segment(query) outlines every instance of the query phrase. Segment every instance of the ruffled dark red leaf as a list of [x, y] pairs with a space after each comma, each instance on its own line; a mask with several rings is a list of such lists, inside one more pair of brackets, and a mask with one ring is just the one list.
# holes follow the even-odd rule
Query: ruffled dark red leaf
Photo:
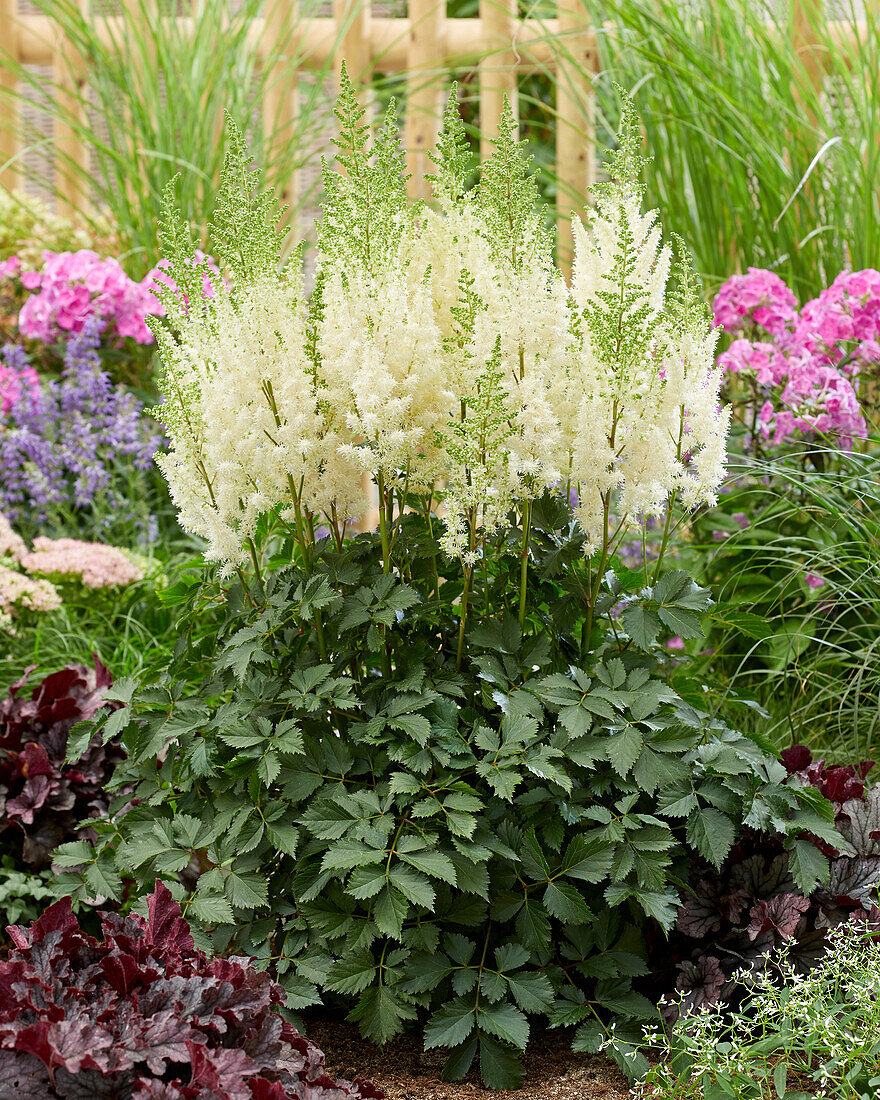
[[189, 928], [168, 888], [159, 882], [148, 902], [148, 918], [102, 914], [103, 940], [96, 940], [82, 932], [66, 898], [52, 906], [29, 929], [11, 928], [13, 946], [8, 960], [0, 963], [0, 1064], [23, 1083], [14, 1096], [27, 1100], [277, 1100], [375, 1100], [383, 1095], [369, 1085], [335, 1081], [325, 1074], [323, 1053], [273, 1010], [285, 1000], [283, 990], [246, 957], [209, 961], [194, 945]]
[[65, 762], [69, 735], [74, 724], [94, 718], [112, 681], [108, 670], [96, 658], [94, 669], [75, 664], [50, 675], [34, 687], [29, 698], [24, 693], [32, 668], [10, 688], [6, 698], [0, 701], [0, 832], [12, 830], [21, 840], [21, 860], [32, 867], [48, 867], [54, 847], [77, 836], [77, 823], [104, 812], [107, 807], [106, 785], [123, 754], [117, 741], [104, 745], [96, 735], [73, 766]]

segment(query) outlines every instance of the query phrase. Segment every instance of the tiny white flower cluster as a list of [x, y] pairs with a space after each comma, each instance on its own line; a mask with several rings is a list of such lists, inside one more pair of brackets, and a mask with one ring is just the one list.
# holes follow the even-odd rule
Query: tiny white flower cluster
[[[299, 529], [320, 521], [337, 528], [368, 505], [360, 486], [364, 471], [380, 486], [444, 501], [445, 552], [474, 565], [476, 529], [484, 536], [547, 489], [561, 486], [576, 494], [576, 514], [591, 552], [608, 544], [609, 515], [631, 517], [661, 514], [675, 495], [687, 508], [711, 501], [722, 478], [729, 416], [720, 406], [714, 332], [680, 264], [681, 293], [670, 288], [671, 253], [662, 245], [655, 215], [641, 213], [635, 121], [628, 112], [611, 183], [598, 189], [596, 205], [584, 224], [576, 220], [574, 274], [569, 288], [553, 262], [552, 243], [508, 112], [478, 187], [466, 192], [463, 130], [451, 106], [439, 146], [435, 210], [407, 206], [396, 126], [389, 117], [369, 153], [354, 90], [346, 84], [339, 107], [345, 175], [327, 173], [328, 206], [319, 241], [317, 290], [306, 302], [299, 272], [278, 274], [267, 202], [233, 192], [247, 158], [236, 134], [240, 163], [229, 175], [217, 209], [231, 211], [228, 225], [215, 221], [215, 252], [233, 257], [230, 281], [208, 298], [167, 301], [168, 321], [154, 323], [162, 360], [164, 404], [157, 410], [172, 444], [160, 462], [184, 527], [208, 540], [207, 556], [230, 569], [245, 561], [260, 516], [275, 508]], [[174, 258], [183, 286], [185, 255]]]
[[790, 944], [773, 953], [762, 968], [733, 975], [747, 997], [737, 1011], [720, 1003], [705, 1005], [693, 1013], [680, 1015], [671, 1035], [657, 1028], [645, 1029], [645, 1045], [687, 1055], [687, 1077], [684, 1081], [673, 1059], [658, 1059], [635, 1089], [634, 1095], [643, 1100], [674, 1100], [703, 1094], [714, 1086], [725, 1095], [740, 1095], [761, 1086], [785, 1080], [786, 1074], [811, 1080], [815, 1096], [840, 1098], [855, 1096], [854, 1081], [880, 1078], [880, 951], [876, 919], [861, 921], [855, 918], [827, 931], [826, 952], [807, 973], [791, 955]]

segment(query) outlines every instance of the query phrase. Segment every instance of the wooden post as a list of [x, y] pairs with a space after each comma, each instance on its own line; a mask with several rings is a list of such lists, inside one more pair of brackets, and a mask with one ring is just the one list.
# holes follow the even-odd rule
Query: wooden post
[[595, 181], [595, 94], [590, 77], [597, 67], [597, 47], [594, 34], [587, 25], [583, 8], [578, 0], [558, 0], [559, 37], [556, 70], [557, 103], [556, 108], [556, 147], [558, 250], [558, 262], [563, 271], [569, 276], [573, 254], [573, 244], [570, 213], [584, 214], [589, 190]]
[[[279, 153], [284, 144], [293, 140], [293, 131], [296, 124], [298, 93], [294, 58], [291, 52], [292, 32], [290, 21], [291, 9], [287, 0], [275, 0], [269, 6], [264, 27], [264, 52], [272, 70], [263, 109], [263, 120], [266, 160], [270, 164]], [[298, 197], [296, 174], [279, 185], [278, 198], [281, 203], [290, 207], [285, 217], [287, 224], [291, 222]], [[294, 239], [299, 240], [299, 234], [294, 234]]]
[[430, 198], [430, 185], [426, 178], [432, 166], [427, 153], [434, 145], [438, 133], [444, 85], [443, 72], [437, 66], [446, 53], [445, 29], [446, 17], [446, 0], [409, 0], [409, 57], [407, 71], [407, 95], [405, 129], [405, 147], [407, 151], [407, 167], [410, 177], [408, 188], [411, 197], [424, 200]]
[[[14, 73], [0, 62], [0, 104], [2, 108], [2, 118], [0, 122], [0, 168], [9, 161], [14, 161], [0, 172], [0, 184], [11, 191], [19, 186], [21, 177], [19, 165], [15, 159], [19, 151], [18, 130], [20, 115], [20, 104], [13, 98], [18, 90], [18, 81]], [[19, 27], [17, 8], [17, 0], [0, 0], [0, 24], [3, 30], [3, 47], [14, 61], [18, 61]]]
[[502, 113], [504, 96], [508, 95], [515, 118], [518, 114], [517, 79], [517, 55], [513, 47], [517, 18], [517, 0], [479, 0], [479, 12], [485, 41], [488, 47], [486, 54], [479, 59], [480, 150], [481, 160], [491, 156], [494, 147], [492, 139], [496, 136]]
[[[55, 186], [57, 197], [57, 211], [61, 216], [72, 217], [83, 210], [88, 172], [88, 148], [83, 138], [82, 128], [86, 121], [84, 97], [85, 87], [85, 61], [59, 31], [54, 38], [53, 77], [56, 85], [59, 106], [66, 117], [57, 117], [54, 128], [55, 160]], [[84, 2], [80, 0], [80, 6], [84, 11]]]
[[349, 76], [353, 83], [366, 83], [371, 75], [372, 55], [370, 25], [370, 0], [333, 0], [333, 16], [336, 23], [337, 34], [334, 66], [338, 85], [339, 74], [344, 60]]
[[792, 49], [795, 56], [804, 68], [806, 80], [817, 91], [821, 89], [823, 78], [822, 66], [819, 55], [816, 28], [825, 17], [824, 0], [792, 0], [791, 14], [792, 30]]

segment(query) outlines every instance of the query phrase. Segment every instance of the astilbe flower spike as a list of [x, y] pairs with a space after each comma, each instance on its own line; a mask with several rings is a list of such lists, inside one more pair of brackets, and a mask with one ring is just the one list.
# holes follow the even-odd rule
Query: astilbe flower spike
[[183, 527], [208, 540], [207, 556], [228, 571], [246, 560], [259, 518], [275, 509], [288, 523], [336, 526], [369, 506], [360, 483], [365, 472], [381, 493], [443, 494], [446, 552], [473, 567], [482, 541], [516, 508], [526, 514], [534, 498], [563, 484], [573, 489], [588, 554], [609, 542], [608, 515], [617, 514], [620, 522], [664, 513], [674, 497], [689, 508], [712, 501], [722, 477], [729, 414], [719, 406], [720, 371], [714, 357], [716, 339], [684, 259], [674, 269], [654, 214], [642, 214], [634, 115], [628, 108], [612, 182], [598, 191], [595, 211], [575, 229], [574, 279], [569, 289], [556, 266], [536, 188], [508, 107], [479, 185], [470, 192], [464, 128], [451, 99], [439, 145], [435, 211], [408, 204], [398, 130], [391, 108], [373, 146], [352, 86], [345, 76], [338, 111], [341, 175], [325, 170], [327, 201], [319, 231], [317, 288], [307, 303], [299, 257], [279, 276], [280, 246], [272, 197], [257, 194], [245, 143], [234, 126], [214, 221], [212, 249], [230, 276], [205, 300], [186, 225], [167, 194], [162, 234], [176, 291], [159, 291], [167, 322], [150, 319], [163, 363], [158, 381], [166, 402], [155, 411], [171, 440], [171, 452], [159, 458]]

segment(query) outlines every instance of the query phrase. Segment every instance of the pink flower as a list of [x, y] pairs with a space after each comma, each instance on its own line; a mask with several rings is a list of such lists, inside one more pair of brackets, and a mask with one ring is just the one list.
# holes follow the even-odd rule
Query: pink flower
[[38, 395], [40, 390], [39, 377], [33, 367], [26, 363], [16, 363], [15, 358], [4, 349], [3, 356], [0, 360], [0, 417], [6, 414], [27, 394], [34, 396]]
[[12, 528], [9, 522], [4, 515], [0, 512], [0, 559], [7, 557], [19, 562], [28, 551], [24, 541]]
[[757, 327], [774, 336], [781, 336], [793, 329], [797, 316], [796, 312], [797, 302], [793, 294], [781, 278], [770, 271], [749, 267], [747, 275], [736, 275], [727, 280], [720, 289], [713, 302], [713, 309], [717, 324], [722, 326], [730, 335], [747, 335], [750, 329]]
[[19, 275], [21, 264], [19, 257], [16, 255], [12, 255], [7, 260], [0, 262], [0, 279], [14, 278]]
[[[171, 261], [163, 258], [147, 275], [141, 285], [150, 295], [154, 302], [152, 311], [160, 316], [166, 315], [158, 292], [164, 288], [175, 294], [186, 310], [189, 304], [187, 296], [177, 285], [169, 273]], [[212, 299], [215, 295], [214, 284], [221, 281], [228, 285], [213, 257], [197, 249], [193, 259], [187, 261], [187, 265], [194, 268], [205, 268], [201, 275], [201, 286], [202, 294], [205, 299]]]
[[808, 572], [805, 576], [806, 583], [813, 589], [822, 588], [825, 584], [825, 579], [821, 575], [814, 572]]
[[36, 580], [0, 564], [0, 612], [8, 615], [18, 607], [41, 612], [51, 611], [59, 607], [62, 601], [55, 587], [48, 580]]
[[685, 650], [685, 645], [684, 640], [678, 636], [674, 636], [666, 640], [667, 648], [675, 650]]
[[51, 343], [63, 333], [80, 333], [89, 317], [97, 317], [103, 326], [114, 325], [118, 335], [135, 339], [139, 343], [151, 343], [153, 338], [144, 321], [145, 316], [156, 312], [155, 298], [140, 284], [130, 279], [115, 259], [100, 257], [92, 250], [82, 249], [76, 252], [44, 253], [44, 266], [40, 273], [31, 273], [35, 278], [27, 281], [22, 275], [22, 282], [29, 289], [40, 291], [28, 298], [19, 314], [19, 326], [23, 335]]

